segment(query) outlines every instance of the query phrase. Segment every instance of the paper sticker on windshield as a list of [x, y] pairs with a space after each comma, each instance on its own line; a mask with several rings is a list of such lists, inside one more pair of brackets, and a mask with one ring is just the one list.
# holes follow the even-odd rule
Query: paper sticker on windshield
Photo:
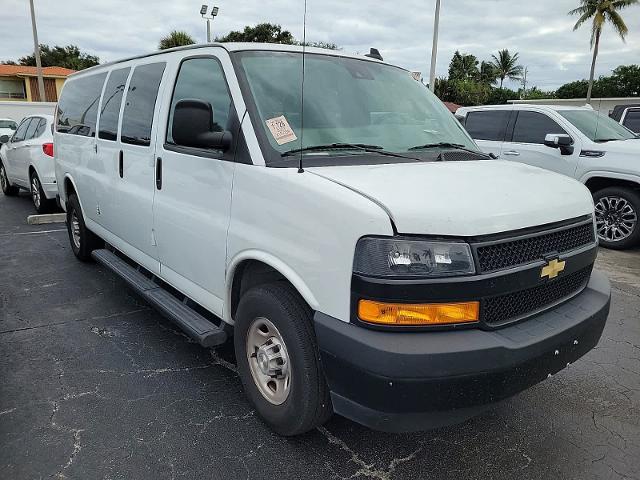
[[281, 145], [297, 140], [297, 138], [294, 132], [291, 128], [288, 122], [284, 116], [277, 117], [266, 120], [266, 124], [278, 145]]

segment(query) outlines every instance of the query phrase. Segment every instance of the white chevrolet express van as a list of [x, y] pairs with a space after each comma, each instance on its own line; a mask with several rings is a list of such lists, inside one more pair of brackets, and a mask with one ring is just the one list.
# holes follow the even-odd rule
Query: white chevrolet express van
[[67, 79], [57, 110], [55, 143], [60, 202], [66, 210], [71, 248], [80, 260], [94, 259], [116, 272], [140, 294], [205, 347], [215, 346], [233, 336], [239, 374], [249, 399], [263, 419], [279, 434], [296, 435], [323, 423], [333, 411], [371, 427], [388, 431], [418, 430], [461, 421], [559, 371], [597, 345], [609, 311], [610, 289], [607, 279], [593, 269], [597, 248], [591, 194], [577, 181], [537, 168], [493, 160], [481, 152], [446, 107], [407, 71], [374, 59], [309, 48], [304, 55], [304, 95], [302, 89], [303, 52], [300, 47], [252, 44], [211, 44], [159, 52], [88, 69]]

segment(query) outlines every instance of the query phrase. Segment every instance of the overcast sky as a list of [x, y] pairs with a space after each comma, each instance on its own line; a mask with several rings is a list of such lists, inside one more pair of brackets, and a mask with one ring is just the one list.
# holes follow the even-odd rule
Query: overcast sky
[[[566, 82], [587, 77], [590, 65], [589, 26], [583, 26], [577, 33], [571, 30], [576, 19], [565, 14], [578, 4], [578, 0], [546, 0], [524, 1], [502, 0], [442, 0], [437, 76], [445, 75], [454, 50], [476, 55], [482, 61], [503, 47], [520, 54], [521, 63], [529, 68], [530, 84], [545, 89], [554, 89]], [[84, 51], [99, 56], [101, 61], [109, 61], [131, 55], [155, 50], [160, 37], [173, 29], [185, 30], [199, 42], [205, 41], [205, 23], [199, 16], [200, 0], [102, 0], [98, 2], [75, 0], [34, 0], [40, 43], [52, 45], [76, 44]], [[386, 60], [428, 76], [430, 58], [435, 0], [308, 0], [307, 40], [333, 42], [349, 53], [367, 53], [370, 46], [377, 47]], [[261, 22], [279, 23], [301, 40], [303, 31], [303, 0], [216, 0], [221, 12], [213, 23], [214, 36]], [[0, 20], [0, 59], [15, 59], [32, 51], [33, 47], [28, 2], [24, 0], [2, 0]], [[640, 63], [640, 7], [632, 7], [623, 12], [630, 33], [624, 44], [610, 27], [605, 29], [595, 75], [607, 74], [619, 64]]]

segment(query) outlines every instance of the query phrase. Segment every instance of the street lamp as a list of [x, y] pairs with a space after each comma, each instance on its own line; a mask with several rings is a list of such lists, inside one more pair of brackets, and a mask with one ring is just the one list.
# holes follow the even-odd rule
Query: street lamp
[[435, 76], [436, 64], [438, 41], [438, 32], [439, 26], [440, 8], [441, 0], [436, 0], [435, 14], [434, 21], [433, 41], [431, 59], [430, 74], [429, 87], [432, 92], [434, 92], [435, 86]]
[[211, 41], [211, 31], [210, 22], [217, 16], [219, 9], [218, 7], [214, 6], [211, 11], [210, 16], [207, 16], [208, 5], [204, 4], [201, 6], [200, 13], [202, 18], [206, 19], [207, 23], [207, 42], [210, 43]]

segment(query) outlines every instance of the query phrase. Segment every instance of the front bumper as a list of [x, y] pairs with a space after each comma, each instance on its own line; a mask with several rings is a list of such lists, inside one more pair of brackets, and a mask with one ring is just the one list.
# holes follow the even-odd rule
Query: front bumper
[[518, 324], [492, 331], [473, 329], [452, 331], [412, 332], [376, 331], [338, 320], [320, 313], [315, 313], [315, 327], [323, 366], [330, 389], [335, 412], [374, 429], [392, 432], [416, 431], [461, 422], [475, 415], [494, 403], [522, 391], [564, 368], [585, 354], [597, 344], [604, 328], [610, 305], [610, 286], [607, 278], [595, 270], [585, 290], [567, 302]]

